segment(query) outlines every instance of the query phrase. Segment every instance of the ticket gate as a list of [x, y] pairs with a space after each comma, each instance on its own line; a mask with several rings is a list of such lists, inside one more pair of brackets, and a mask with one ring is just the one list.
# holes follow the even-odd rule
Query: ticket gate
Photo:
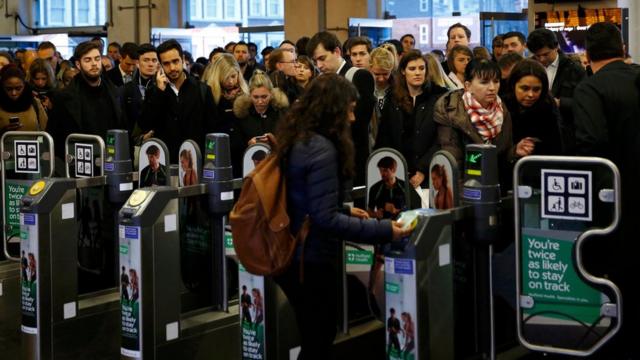
[[[621, 204], [620, 174], [616, 166], [608, 160], [597, 158], [533, 156], [519, 160], [514, 170], [516, 254], [517, 284], [517, 333], [521, 344], [532, 351], [577, 356], [589, 356], [594, 354], [611, 340], [619, 330], [622, 322], [622, 296], [614, 277], [607, 279], [606, 274], [612, 267], [612, 257], [606, 258], [615, 247], [615, 238], [609, 237], [616, 229], [620, 220]], [[616, 355], [600, 355], [604, 358], [620, 358]]]
[[[237, 305], [230, 305], [226, 293], [226, 266], [224, 250], [224, 216], [232, 208], [233, 192], [229, 148], [229, 137], [225, 134], [207, 134], [205, 141], [204, 163], [202, 169], [202, 181], [194, 185], [180, 187], [155, 185], [134, 191], [119, 212], [119, 228], [121, 324], [121, 359], [209, 359], [213, 357], [228, 359], [238, 358], [240, 349]], [[211, 257], [201, 271], [213, 274], [209, 303], [206, 307], [191, 308], [184, 305], [188, 298], [183, 295], [184, 282], [181, 278], [180, 203], [181, 199], [198, 197], [208, 195], [208, 202], [212, 252]], [[145, 178], [160, 179], [160, 170], [156, 170], [154, 175]], [[168, 155], [163, 166], [168, 165]]]
[[491, 267], [492, 245], [500, 235], [501, 212], [496, 149], [490, 145], [467, 145], [467, 153], [461, 205], [457, 204], [458, 177], [456, 161], [444, 151], [434, 155], [430, 168], [431, 185], [430, 194], [432, 209], [421, 209], [405, 212], [401, 217], [402, 222], [416, 227], [410, 237], [388, 245], [385, 252], [386, 337], [387, 341], [386, 353], [389, 359], [462, 359], [485, 358], [494, 359], [496, 355], [495, 343]]
[[[82, 272], [87, 270], [83, 258], [82, 242], [99, 243], [99, 231], [80, 231], [89, 210], [94, 217], [101, 204], [88, 208], [78, 200], [82, 195], [82, 191], [115, 183], [115, 178], [126, 179], [128, 175], [113, 173], [104, 176], [103, 169], [110, 163], [129, 156], [128, 135], [126, 131], [108, 130], [111, 156], [105, 158], [105, 146], [103, 140], [98, 136], [72, 134], [68, 137], [66, 147], [67, 173], [75, 178], [48, 178], [35, 182], [21, 200], [20, 217], [21, 242], [20, 253], [21, 272], [22, 348], [22, 359], [76, 359], [80, 358], [111, 359], [118, 356], [119, 343], [117, 335], [119, 324], [118, 292], [116, 286], [116, 268], [113, 259], [99, 267], [102, 272], [93, 277], [83, 277]], [[118, 200], [131, 190], [133, 184], [121, 183], [109, 189], [116, 191], [110, 198], [118, 206]], [[109, 254], [109, 243], [100, 243], [101, 254]], [[97, 219], [107, 229], [109, 216]], [[96, 282], [97, 286], [87, 285], [86, 282]], [[111, 248], [111, 258], [116, 254]]]
[[46, 132], [31, 132], [15, 131], [5, 133], [0, 141], [0, 153], [2, 184], [2, 251], [0, 255], [0, 353], [9, 358], [19, 358], [20, 346], [20, 323], [21, 319], [20, 308], [20, 265], [19, 261], [20, 233], [20, 219], [19, 214], [20, 200], [34, 181], [52, 175], [54, 167], [53, 140]]

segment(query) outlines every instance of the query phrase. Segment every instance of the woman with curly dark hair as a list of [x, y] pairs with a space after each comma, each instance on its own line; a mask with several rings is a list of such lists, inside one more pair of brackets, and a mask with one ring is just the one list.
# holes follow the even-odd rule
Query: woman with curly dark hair
[[[335, 74], [324, 74], [315, 79], [281, 122], [278, 129], [276, 154], [283, 165], [286, 179], [288, 211], [291, 220], [290, 227], [291, 233], [296, 235], [307, 217], [310, 222], [308, 236], [298, 247], [295, 258], [286, 272], [276, 278], [294, 309], [301, 339], [300, 359], [331, 359], [331, 349], [336, 333], [337, 295], [337, 254], [341, 239], [356, 240], [376, 244], [407, 236], [409, 232], [391, 221], [370, 219], [364, 210], [343, 206], [343, 183], [354, 175], [354, 149], [350, 131], [350, 122], [355, 120], [354, 109], [357, 96], [356, 89], [345, 79]], [[303, 265], [303, 279], [299, 276]]]

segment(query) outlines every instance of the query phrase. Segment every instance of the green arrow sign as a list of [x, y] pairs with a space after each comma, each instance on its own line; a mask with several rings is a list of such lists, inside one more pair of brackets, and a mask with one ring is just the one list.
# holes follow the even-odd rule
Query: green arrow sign
[[469, 154], [468, 158], [468, 162], [471, 163], [475, 164], [482, 155], [481, 153], [476, 153], [478, 154]]

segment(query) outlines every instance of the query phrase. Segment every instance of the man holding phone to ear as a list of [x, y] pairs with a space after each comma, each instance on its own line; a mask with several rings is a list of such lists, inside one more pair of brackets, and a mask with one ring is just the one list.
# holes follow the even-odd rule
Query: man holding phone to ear
[[184, 140], [191, 139], [199, 143], [202, 149], [204, 142], [204, 135], [214, 130], [216, 108], [215, 107], [211, 90], [208, 86], [184, 71], [182, 46], [175, 40], [171, 39], [164, 42], [156, 49], [160, 66], [155, 78], [155, 86], [147, 88], [140, 123], [143, 133], [154, 132], [154, 136], [160, 138], [166, 143], [171, 154], [177, 154], [180, 146]]

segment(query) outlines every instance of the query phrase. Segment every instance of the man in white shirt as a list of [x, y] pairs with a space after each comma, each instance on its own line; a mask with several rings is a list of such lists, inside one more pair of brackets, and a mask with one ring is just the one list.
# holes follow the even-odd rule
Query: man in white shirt
[[563, 139], [565, 147], [569, 154], [573, 154], [575, 145], [573, 125], [572, 102], [573, 94], [576, 87], [586, 76], [584, 69], [566, 56], [559, 48], [556, 34], [550, 30], [543, 28], [535, 30], [529, 34], [527, 41], [527, 47], [533, 55], [532, 58], [544, 66], [549, 80], [550, 92], [560, 109], [563, 120], [561, 127], [563, 134]]
[[[373, 77], [369, 71], [364, 69], [350, 70], [353, 67], [343, 59], [342, 54], [341, 43], [334, 34], [324, 31], [316, 34], [310, 39], [307, 45], [307, 53], [310, 54], [315, 61], [318, 68], [322, 73], [336, 73], [349, 79], [357, 89], [360, 96], [356, 104], [355, 113], [356, 121], [351, 125], [352, 135], [356, 151], [355, 160], [355, 164], [366, 164], [369, 154], [369, 127], [373, 113], [376, 101], [374, 95], [375, 82]], [[365, 183], [365, 166], [361, 165], [356, 170], [356, 175], [354, 181], [354, 185], [361, 185]]]
[[120, 52], [121, 56], [120, 63], [111, 70], [107, 71], [106, 75], [116, 87], [120, 87], [133, 80], [133, 73], [137, 68], [139, 55], [138, 54], [138, 45], [128, 42], [123, 44]]

